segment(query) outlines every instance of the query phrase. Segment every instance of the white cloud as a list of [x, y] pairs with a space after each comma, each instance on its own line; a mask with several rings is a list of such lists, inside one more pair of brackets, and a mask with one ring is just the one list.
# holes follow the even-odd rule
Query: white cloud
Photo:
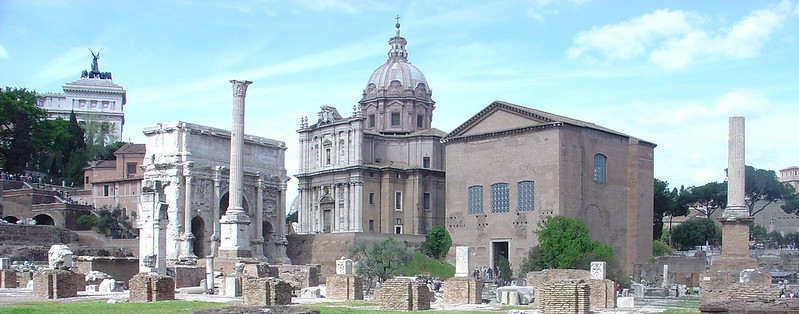
[[9, 58], [9, 55], [7, 51], [4, 46], [0, 45], [0, 59], [5, 59]]
[[[33, 78], [38, 81], [46, 82], [61, 81], [67, 78], [72, 78], [76, 79], [80, 77], [80, 71], [90, 67], [91, 59], [90, 53], [86, 47], [74, 47], [65, 51], [50, 62], [44, 65], [39, 71], [34, 74]], [[47, 85], [43, 83], [36, 83], [32, 86]], [[102, 57], [101, 55], [100, 68], [102, 71]]]
[[527, 15], [531, 17], [537, 21], [537, 22], [542, 23], [544, 22], [544, 18], [543, 14], [536, 11], [536, 9], [532, 8], [528, 8]]
[[607, 25], [582, 32], [577, 34], [574, 40], [575, 46], [568, 50], [568, 56], [572, 58], [589, 57], [586, 53], [590, 50], [598, 50], [607, 56], [608, 61], [623, 59], [629, 59], [645, 53], [648, 48], [657, 38], [668, 37], [683, 34], [692, 29], [690, 21], [692, 14], [677, 10], [658, 10], [631, 20], [612, 25]]
[[677, 10], [658, 10], [640, 17], [616, 24], [598, 27], [576, 34], [574, 41], [574, 46], [568, 50], [567, 55], [571, 58], [580, 58], [591, 62], [596, 58], [590, 53], [596, 51], [608, 62], [630, 59], [644, 55], [653, 63], [669, 68], [681, 68], [693, 63], [696, 59], [712, 56], [722, 56], [740, 58], [752, 57], [758, 55], [773, 33], [783, 26], [790, 13], [792, 3], [787, 0], [766, 9], [753, 11], [728, 29], [715, 32], [701, 29], [701, 24], [706, 18], [693, 13]]
[[530, 3], [531, 7], [528, 8], [527, 15], [535, 20], [540, 23], [545, 23], [545, 16], [550, 15], [559, 15], [558, 7], [574, 6], [578, 6], [591, 1], [592, 0], [535, 0]]

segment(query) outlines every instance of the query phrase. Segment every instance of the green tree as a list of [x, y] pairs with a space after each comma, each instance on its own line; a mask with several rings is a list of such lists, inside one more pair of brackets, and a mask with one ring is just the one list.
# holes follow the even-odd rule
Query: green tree
[[786, 213], [792, 214], [799, 215], [799, 194], [795, 194], [790, 197], [787, 198], [785, 202], [781, 207]]
[[654, 178], [654, 208], [653, 240], [661, 239], [664, 222], [664, 217], [668, 216], [670, 221], [675, 216], [685, 216], [689, 214], [689, 209], [688, 200], [684, 192], [679, 191], [675, 188], [669, 190], [669, 182]]
[[716, 210], [726, 207], [727, 197], [727, 182], [711, 182], [704, 185], [690, 188], [688, 189], [688, 193], [684, 198], [687, 204], [693, 209], [698, 211], [703, 214], [709, 219]]
[[706, 243], [713, 244], [718, 244], [717, 239], [717, 230], [716, 226], [712, 220], [707, 218], [700, 218], [689, 220], [674, 228], [672, 234], [673, 245], [678, 246], [696, 246], [705, 245]]
[[126, 237], [130, 235], [131, 227], [132, 227], [130, 217], [126, 214], [124, 210], [118, 207], [111, 208], [107, 206], [104, 206], [96, 211], [98, 219], [97, 223], [95, 227], [98, 232], [107, 236], [120, 237]]
[[356, 261], [356, 273], [367, 278], [370, 281], [376, 280], [383, 281], [400, 274], [406, 263], [411, 260], [412, 253], [407, 246], [407, 244], [398, 242], [392, 238], [382, 241], [374, 241], [370, 242], [364, 241], [358, 241], [350, 248], [349, 257]]
[[435, 226], [425, 235], [425, 239], [420, 246], [420, 251], [431, 258], [438, 259], [443, 258], [447, 253], [451, 246], [452, 242], [451, 237], [444, 227], [440, 226]]
[[673, 249], [667, 244], [662, 241], [658, 240], [654, 240], [656, 241], [653, 241], [653, 256], [657, 257], [666, 255], [671, 254], [673, 253]]
[[[764, 208], [775, 201], [790, 198], [795, 191], [791, 185], [780, 182], [774, 170], [767, 170], [755, 168], [751, 166], [746, 166], [745, 173], [745, 190], [746, 196], [745, 203], [748, 208], [750, 215], [754, 216], [764, 210]], [[756, 207], [756, 203], [762, 200], [761, 204]]]
[[294, 211], [294, 212], [286, 216], [286, 223], [297, 222], [298, 222], [298, 211]]
[[592, 249], [592, 242], [589, 236], [589, 230], [584, 221], [563, 216], [552, 216], [538, 223], [539, 230], [536, 231], [541, 249], [541, 263], [547, 268], [571, 268], [584, 254]]
[[89, 228], [94, 228], [97, 224], [99, 220], [97, 216], [93, 215], [83, 215], [78, 218], [78, 223]]
[[29, 163], [34, 160], [36, 149], [33, 139], [33, 133], [39, 122], [46, 117], [46, 112], [36, 105], [38, 97], [35, 92], [14, 88], [6, 87], [4, 90], [0, 89], [0, 161], [3, 165], [3, 169], [8, 172], [22, 174], [27, 168]]
[[496, 264], [497, 268], [499, 271], [499, 278], [503, 281], [508, 281], [512, 280], [513, 276], [513, 272], [509, 261], [503, 256], [499, 256], [497, 259]]

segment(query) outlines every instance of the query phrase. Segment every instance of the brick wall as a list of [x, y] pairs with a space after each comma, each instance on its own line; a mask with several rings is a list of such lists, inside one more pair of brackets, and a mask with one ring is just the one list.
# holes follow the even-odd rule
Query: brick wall
[[606, 279], [598, 280], [592, 279], [586, 281], [590, 288], [590, 307], [593, 309], [607, 309], [616, 308], [616, 284], [613, 280]]
[[16, 271], [12, 270], [0, 270], [0, 288], [17, 288], [18, 286], [18, 282], [17, 275]]
[[425, 285], [417, 282], [411, 278], [393, 278], [385, 281], [377, 292], [381, 311], [382, 310], [406, 311], [429, 310], [432, 294]]
[[540, 271], [526, 273], [526, 285], [535, 287], [535, 297], [534, 304], [540, 306], [541, 293], [543, 292], [541, 288], [547, 283], [560, 280], [589, 280], [591, 277], [589, 271], [576, 269], [548, 269]]
[[443, 298], [446, 303], [459, 304], [480, 304], [482, 301], [482, 293], [483, 283], [476, 279], [471, 277], [454, 277], [443, 282]]
[[741, 269], [712, 269], [702, 274], [700, 282], [701, 293], [700, 294], [700, 304], [704, 305], [719, 304], [731, 301], [742, 300], [773, 299], [779, 297], [779, 290], [771, 287], [771, 277], [768, 271], [757, 269], [749, 275], [750, 282], [740, 282]]
[[[554, 314], [573, 314], [588, 314], [590, 309], [590, 287], [584, 280], [565, 280], [549, 282], [543, 285], [541, 294], [535, 293], [541, 295], [540, 299], [540, 307], [543, 313]], [[539, 299], [538, 295], [535, 299]]]
[[277, 277], [291, 285], [294, 290], [300, 290], [309, 287], [318, 286], [320, 282], [319, 274], [322, 266], [317, 264], [315, 265], [283, 265], [271, 266], [276, 269]]
[[64, 244], [77, 243], [79, 236], [75, 233], [65, 229], [52, 226], [32, 225], [22, 225], [0, 224], [0, 242], [3, 245], [41, 245], [49, 247], [54, 244]]
[[170, 300], [174, 300], [175, 283], [172, 277], [146, 273], [139, 273], [132, 278], [129, 282], [129, 301], [136, 303]]
[[339, 274], [326, 278], [326, 298], [337, 300], [363, 300], [363, 281], [361, 277], [354, 275], [337, 275]]
[[285, 305], [291, 303], [291, 297], [293, 290], [290, 284], [276, 278], [270, 277], [266, 278], [250, 278], [244, 279], [242, 290], [243, 294], [243, 301], [246, 306], [264, 306]]
[[64, 270], [45, 269], [36, 272], [33, 277], [33, 295], [38, 298], [55, 299], [71, 297], [76, 297], [78, 289], [77, 288], [81, 275], [70, 271]]

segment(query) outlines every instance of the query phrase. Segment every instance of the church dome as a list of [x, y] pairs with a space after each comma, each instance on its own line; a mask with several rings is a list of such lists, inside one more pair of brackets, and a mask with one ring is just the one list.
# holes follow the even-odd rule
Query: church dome
[[404, 49], [407, 42], [404, 38], [400, 36], [399, 23], [395, 26], [397, 27], [396, 36], [389, 39], [389, 45], [392, 47], [388, 53], [389, 58], [386, 63], [378, 67], [371, 75], [366, 85], [367, 90], [373, 83], [376, 90], [387, 89], [393, 80], [399, 81], [403, 89], [408, 89], [415, 90], [420, 84], [424, 84], [426, 90], [430, 89], [425, 77], [421, 71], [407, 60], [408, 52]]

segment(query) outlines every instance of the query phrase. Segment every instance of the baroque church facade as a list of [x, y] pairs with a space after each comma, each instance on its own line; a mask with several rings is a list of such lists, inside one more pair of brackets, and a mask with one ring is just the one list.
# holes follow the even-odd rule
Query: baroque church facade
[[122, 140], [123, 127], [125, 122], [124, 113], [124, 107], [126, 103], [126, 91], [120, 86], [114, 83], [110, 72], [100, 72], [98, 63], [99, 55], [92, 52], [94, 58], [92, 64], [91, 71], [84, 70], [79, 80], [67, 83], [63, 87], [63, 93], [44, 93], [39, 95], [38, 106], [47, 111], [49, 119], [61, 118], [68, 121], [70, 117], [70, 113], [74, 111], [79, 122], [96, 122], [98, 128], [106, 133], [105, 143], [109, 143]]
[[[471, 267], [493, 266], [500, 257], [506, 258], [516, 269], [538, 241], [534, 233], [539, 222], [551, 216], [567, 216], [585, 221], [590, 230], [591, 238], [613, 247], [614, 252], [627, 273], [631, 273], [635, 264], [645, 264], [652, 253], [653, 186], [653, 161], [655, 144], [590, 123], [501, 101], [495, 101], [444, 137], [447, 154], [447, 228], [453, 240], [453, 247], [461, 245], [471, 247]], [[486, 161], [490, 161], [491, 167], [486, 167]]]
[[353, 107], [352, 115], [344, 118], [335, 107], [322, 106], [316, 122], [311, 124], [304, 117], [299, 131], [300, 167], [298, 174], [299, 228], [296, 232], [300, 234], [351, 232], [367, 232], [397, 234], [424, 234], [435, 226], [444, 224], [445, 210], [445, 179], [444, 148], [440, 140], [446, 133], [432, 127], [433, 111], [435, 107], [430, 86], [422, 72], [408, 61], [407, 42], [400, 34], [400, 25], [396, 24], [396, 35], [389, 40], [388, 61], [376, 69], [369, 78], [358, 105]]

